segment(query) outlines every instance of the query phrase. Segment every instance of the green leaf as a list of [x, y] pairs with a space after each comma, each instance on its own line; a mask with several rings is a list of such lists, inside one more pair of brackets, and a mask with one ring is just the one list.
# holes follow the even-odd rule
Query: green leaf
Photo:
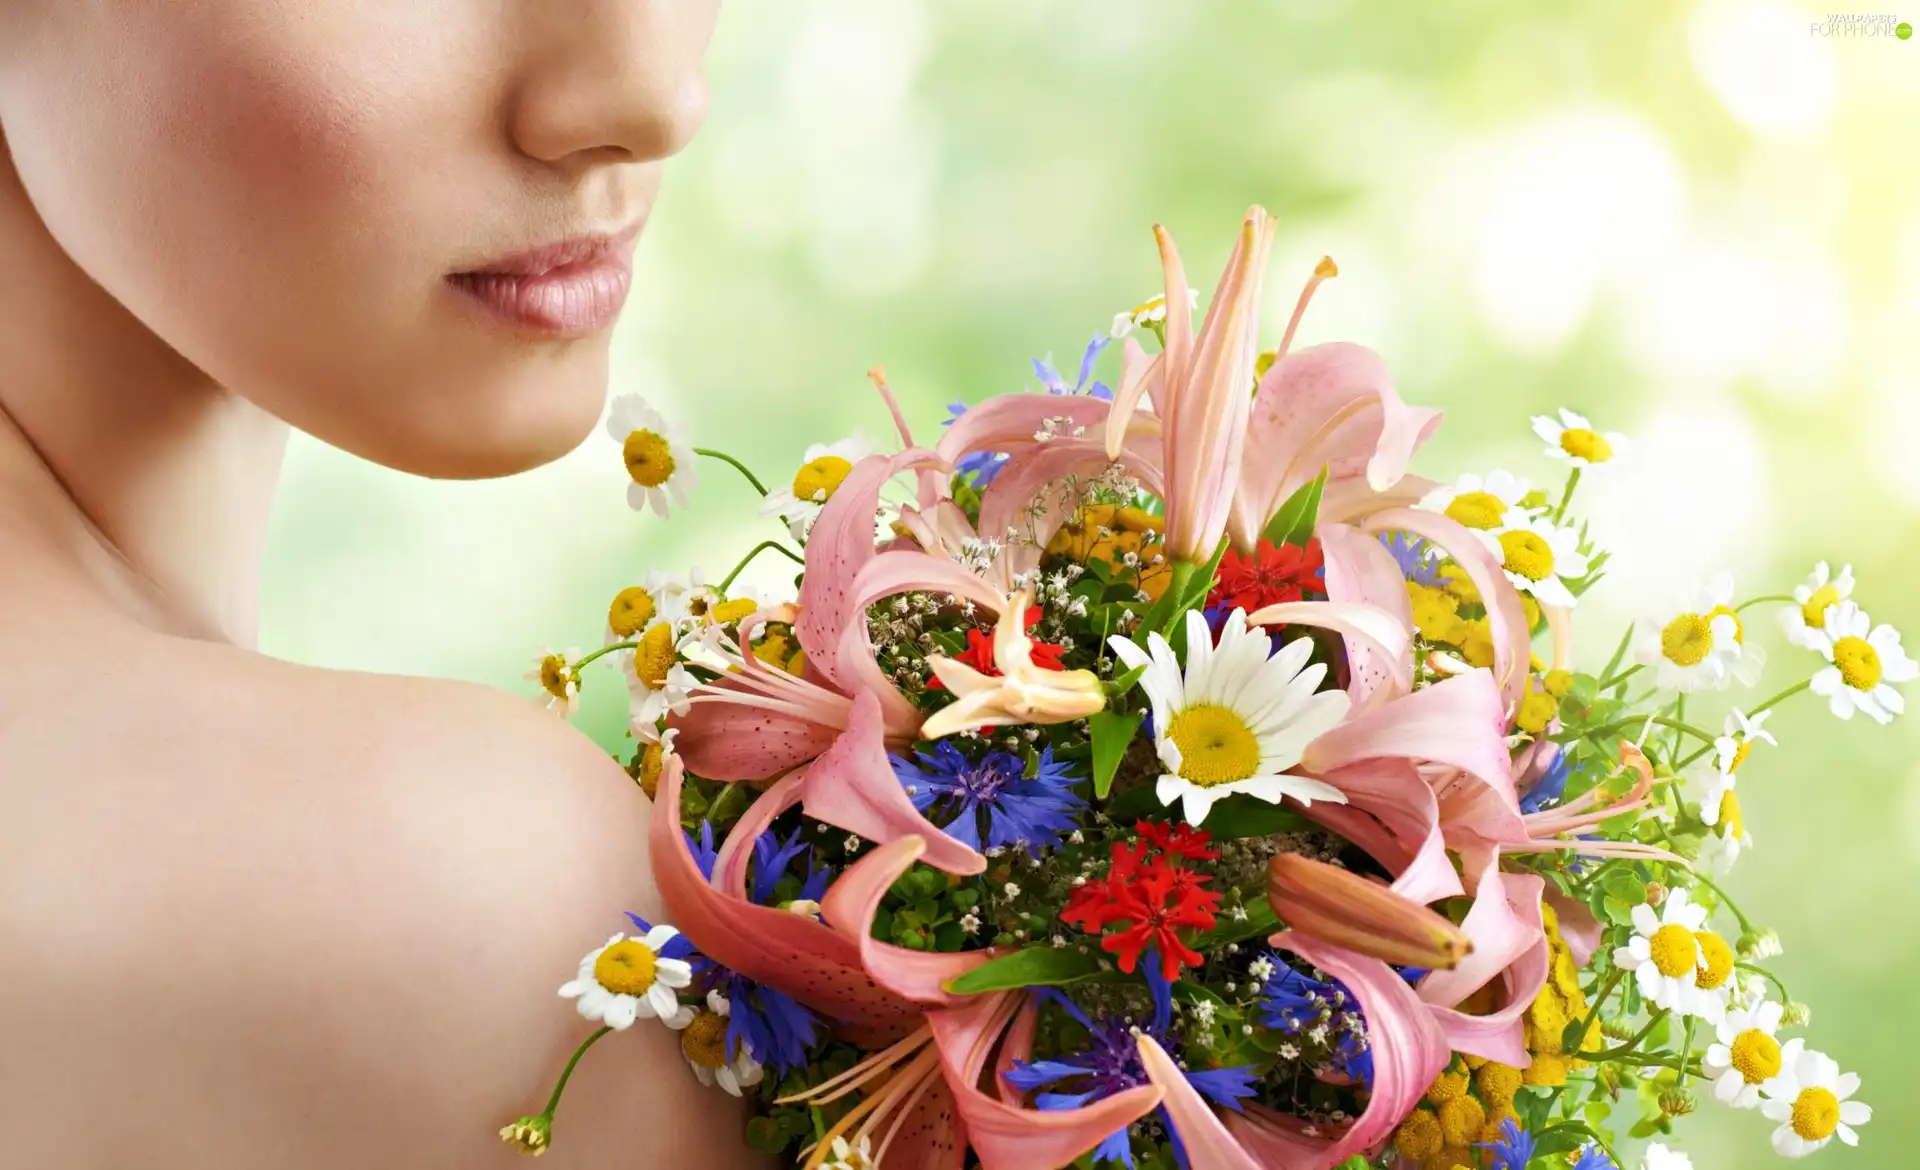
[[992, 960], [950, 981], [945, 985], [948, 992], [959, 995], [968, 995], [1038, 986], [1059, 986], [1079, 982], [1100, 973], [1103, 960], [1098, 953], [1083, 953], [1076, 949], [1047, 946], [1032, 946]]
[[1144, 674], [1146, 666], [1139, 666], [1131, 669], [1104, 684], [1109, 701], [1122, 697], [1127, 693]]
[[1169, 808], [1161, 805], [1155, 795], [1155, 784], [1147, 783], [1125, 791], [1114, 798], [1106, 810], [1108, 816], [1118, 825], [1141, 819], [1166, 820], [1176, 815], [1178, 807]]
[[1234, 794], [1216, 803], [1202, 826], [1217, 840], [1232, 840], [1273, 835], [1297, 831], [1308, 824], [1301, 815], [1286, 808], [1245, 794]]
[[1248, 916], [1242, 922], [1221, 917], [1213, 930], [1196, 937], [1193, 945], [1203, 950], [1258, 937], [1263, 938], [1279, 931], [1281, 924], [1270, 903], [1263, 895], [1244, 905]]
[[1285, 501], [1263, 531], [1262, 537], [1274, 545], [1292, 544], [1303, 548], [1314, 531], [1327, 477], [1327, 469], [1323, 467], [1321, 473], [1312, 481], [1298, 490]]
[[1090, 721], [1090, 731], [1093, 750], [1093, 788], [1096, 799], [1105, 799], [1110, 791], [1116, 772], [1144, 718], [1141, 713], [1125, 714], [1104, 710], [1093, 715]]

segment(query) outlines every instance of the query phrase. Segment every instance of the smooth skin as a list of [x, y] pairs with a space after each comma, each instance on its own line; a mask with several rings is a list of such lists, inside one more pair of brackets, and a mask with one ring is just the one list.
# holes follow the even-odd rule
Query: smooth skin
[[[361, 456], [426, 476], [504, 475], [557, 458], [593, 428], [607, 389], [607, 338], [532, 340], [474, 313], [444, 277], [541, 244], [633, 226], [652, 206], [663, 160], [687, 144], [706, 109], [701, 65], [719, 0], [0, 0], [0, 761], [0, 1161], [10, 1168], [429, 1168], [522, 1166], [495, 1131], [543, 1104], [555, 1073], [590, 1028], [555, 992], [632, 911], [658, 917], [643, 837], [650, 809], [632, 781], [585, 737], [522, 699], [468, 685], [296, 667], [253, 651], [263, 535], [289, 423]], [[560, 1110], [546, 1167], [746, 1166], [737, 1102], [695, 1082], [667, 1029], [643, 1022], [589, 1051]]]

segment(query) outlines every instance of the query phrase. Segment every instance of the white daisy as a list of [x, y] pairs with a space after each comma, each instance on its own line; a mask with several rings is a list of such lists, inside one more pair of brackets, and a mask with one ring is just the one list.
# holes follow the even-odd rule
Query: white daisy
[[682, 1052], [700, 1082], [709, 1087], [717, 1085], [732, 1096], [741, 1097], [744, 1090], [759, 1084], [763, 1078], [763, 1068], [751, 1054], [743, 1038], [735, 1041], [736, 1053], [730, 1061], [727, 1056], [730, 1001], [716, 989], [708, 993], [708, 1011], [696, 1014], [681, 1034]]
[[821, 1170], [874, 1170], [875, 1165], [870, 1138], [865, 1136], [860, 1137], [856, 1144], [850, 1145], [844, 1137], [836, 1136], [831, 1143]]
[[1841, 1072], [1836, 1062], [1824, 1054], [1807, 1048], [1797, 1037], [1782, 1048], [1782, 1072], [1761, 1087], [1763, 1115], [1780, 1124], [1773, 1135], [1773, 1147], [1784, 1157], [1799, 1158], [1825, 1147], [1836, 1134], [1845, 1145], [1858, 1145], [1855, 1128], [1871, 1121], [1871, 1107], [1850, 1099], [1860, 1086], [1858, 1074]]
[[1550, 457], [1567, 461], [1579, 468], [1604, 463], [1625, 452], [1630, 444], [1625, 436], [1616, 432], [1596, 433], [1587, 417], [1563, 408], [1558, 411], [1558, 418], [1537, 415], [1533, 419], [1533, 431], [1547, 444], [1546, 453]]
[[1856, 709], [1883, 725], [1904, 711], [1904, 697], [1889, 684], [1910, 681], [1920, 674], [1920, 667], [1903, 651], [1900, 633], [1886, 624], [1874, 627], [1869, 616], [1851, 601], [1842, 602], [1826, 611], [1824, 628], [1808, 630], [1809, 642], [1832, 664], [1813, 675], [1810, 689], [1828, 699], [1831, 711], [1841, 719], [1850, 719]]
[[1720, 825], [1723, 802], [1731, 796], [1737, 784], [1737, 774], [1724, 771], [1715, 766], [1700, 764], [1687, 768], [1686, 785], [1690, 794], [1698, 803], [1700, 820], [1708, 826]]
[[1724, 1012], [1715, 1008], [1724, 997], [1701, 991], [1697, 979], [1706, 957], [1696, 933], [1705, 924], [1707, 909], [1691, 901], [1688, 891], [1679, 888], [1668, 894], [1660, 915], [1643, 902], [1631, 910], [1635, 933], [1628, 945], [1614, 951], [1615, 966], [1633, 972], [1643, 996], [1657, 1006], [1682, 1015], [1694, 1015], [1714, 1021]]
[[1462, 525], [1471, 529], [1498, 531], [1532, 516], [1533, 511], [1522, 507], [1521, 503], [1531, 490], [1530, 482], [1497, 468], [1484, 477], [1473, 474], [1462, 475], [1453, 485], [1442, 485], [1421, 501], [1421, 507], [1441, 512]]
[[1640, 1170], [1692, 1170], [1691, 1158], [1683, 1152], [1671, 1149], [1663, 1144], [1655, 1142], [1649, 1145], [1643, 1156]]
[[628, 394], [612, 399], [606, 430], [615, 441], [622, 443], [624, 461], [631, 479], [627, 494], [629, 506], [637, 511], [649, 506], [660, 516], [667, 517], [669, 492], [677, 505], [684, 508], [697, 482], [696, 457], [691, 447], [685, 443], [679, 431], [640, 396]]
[[[658, 570], [649, 570], [641, 583], [622, 589], [609, 606], [607, 636], [609, 642], [629, 640], [657, 620], [677, 624], [685, 620], [690, 589], [687, 579]], [[699, 570], [694, 570], [694, 580], [699, 580]]]
[[1717, 1027], [1717, 1042], [1710, 1046], [1704, 1060], [1704, 1067], [1716, 1098], [1737, 1108], [1752, 1108], [1758, 1104], [1762, 1085], [1782, 1071], [1782, 1049], [1775, 1035], [1781, 1023], [1783, 1008], [1778, 1002], [1764, 1002], [1753, 1008], [1731, 1010]]
[[1731, 870], [1743, 851], [1752, 847], [1754, 839], [1745, 828], [1743, 818], [1739, 815], [1738, 796], [1730, 791], [1723, 799], [1723, 816], [1720, 823], [1701, 842], [1699, 859], [1714, 875], [1722, 875]]
[[1733, 773], [1745, 762], [1754, 744], [1762, 741], [1778, 747], [1777, 739], [1763, 727], [1772, 712], [1762, 711], [1750, 717], [1735, 709], [1726, 716], [1723, 725], [1723, 735], [1715, 740], [1715, 764], [1722, 771]]
[[1818, 633], [1825, 628], [1827, 609], [1850, 598], [1855, 584], [1851, 566], [1845, 565], [1837, 576], [1831, 576], [1828, 562], [1820, 561], [1807, 581], [1793, 591], [1795, 605], [1784, 608], [1779, 612], [1780, 624], [1787, 637], [1795, 644], [1811, 649], [1818, 649]]
[[794, 538], [803, 541], [822, 508], [859, 461], [874, 453], [873, 445], [865, 438], [857, 434], [830, 444], [814, 444], [807, 448], [801, 465], [790, 485], [770, 491], [759, 508], [760, 514], [777, 516], [786, 522]]
[[1760, 647], [1745, 645], [1743, 624], [1730, 607], [1733, 585], [1730, 575], [1722, 574], [1684, 593], [1671, 606], [1638, 622], [1633, 648], [1635, 662], [1655, 669], [1656, 687], [1686, 693], [1724, 688], [1733, 681], [1755, 679], [1766, 661]]
[[643, 936], [630, 938], [624, 934], [615, 934], [604, 947], [588, 954], [581, 962], [577, 977], [560, 988], [561, 997], [577, 999], [577, 1009], [584, 1018], [601, 1022], [616, 1030], [624, 1030], [638, 1019], [656, 1018], [677, 1030], [693, 1022], [693, 1009], [681, 1007], [676, 991], [691, 984], [692, 970], [684, 956], [690, 949], [671, 925], [651, 926]]
[[1590, 569], [1589, 559], [1579, 548], [1580, 540], [1577, 531], [1569, 527], [1558, 527], [1546, 516], [1519, 518], [1509, 514], [1517, 522], [1497, 533], [1480, 531], [1483, 542], [1501, 560], [1507, 577], [1516, 588], [1532, 595], [1543, 605], [1571, 609], [1577, 601], [1565, 582], [1586, 577]]
[[580, 682], [578, 673], [569, 665], [581, 656], [577, 647], [563, 652], [544, 647], [534, 668], [522, 675], [524, 679], [539, 683], [543, 694], [536, 699], [548, 710], [570, 719], [578, 709]]
[[629, 720], [631, 732], [641, 740], [658, 739], [658, 723], [669, 714], [685, 714], [690, 708], [690, 696], [698, 681], [687, 669], [683, 652], [701, 643], [700, 631], [679, 634], [673, 625], [665, 621], [657, 621], [640, 635], [638, 648], [619, 654], [630, 694]]
[[1187, 660], [1184, 672], [1167, 639], [1154, 632], [1145, 651], [1126, 638], [1115, 636], [1109, 642], [1127, 668], [1146, 668], [1141, 681], [1151, 701], [1159, 757], [1167, 770], [1157, 781], [1156, 794], [1163, 806], [1181, 801], [1187, 822], [1199, 826], [1219, 799], [1239, 791], [1276, 804], [1289, 795], [1304, 804], [1316, 799], [1344, 804], [1346, 798], [1329, 784], [1285, 772], [1297, 764], [1307, 744], [1344, 720], [1351, 702], [1345, 691], [1317, 691], [1327, 672], [1324, 664], [1309, 664], [1313, 640], [1297, 638], [1275, 654], [1266, 631], [1249, 631], [1245, 611], [1237, 609], [1228, 617], [1216, 646], [1205, 618], [1196, 610], [1186, 614]]
[[[1166, 299], [1164, 291], [1153, 295], [1130, 310], [1121, 312], [1114, 317], [1110, 330], [1110, 337], [1116, 340], [1125, 338], [1136, 328], [1164, 321], [1166, 316]], [[1197, 308], [1199, 289], [1190, 287], [1188, 293], [1190, 308]]]

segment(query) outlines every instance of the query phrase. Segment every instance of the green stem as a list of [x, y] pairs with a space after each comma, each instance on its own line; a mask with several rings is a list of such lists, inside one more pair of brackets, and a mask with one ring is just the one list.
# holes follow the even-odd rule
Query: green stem
[[[1600, 692], [1604, 692], [1618, 686], [1623, 686], [1630, 679], [1645, 668], [1643, 664], [1635, 664], [1616, 674], [1611, 674], [1602, 681], [1596, 689]], [[1609, 671], [1613, 671], [1613, 664], [1609, 664]]]
[[1563, 517], [1581, 477], [1582, 468], [1575, 466], [1571, 471], [1564, 493], [1553, 515], [1554, 522], [1558, 524]]
[[744, 783], [731, 783], [726, 786], [709, 807], [705, 819], [718, 825], [727, 823], [738, 816], [751, 802], [748, 785]]
[[1701, 883], [1713, 891], [1736, 917], [1743, 932], [1752, 931], [1752, 926], [1750, 920], [1720, 886], [1703, 874], [1695, 872], [1693, 876]]
[[602, 1037], [613, 1029], [609, 1026], [602, 1026], [588, 1037], [575, 1051], [557, 1081], [543, 1114], [550, 1122], [556, 1110], [569, 1079], [584, 1053]]
[[1761, 604], [1773, 602], [1786, 602], [1797, 603], [1797, 599], [1790, 595], [1783, 594], [1781, 595], [1766, 595], [1753, 598], [1735, 607], [1736, 613], [1743, 612], [1750, 607]]
[[1618, 680], [1613, 677], [1630, 646], [1633, 633], [1633, 626], [1629, 624], [1607, 665], [1601, 673], [1601, 678], [1610, 679], [1609, 683], [1602, 683], [1602, 689]]
[[1634, 1053], [1637, 1048], [1669, 1014], [1664, 1008], [1653, 1014], [1645, 1026], [1633, 1037], [1617, 1047], [1590, 1054], [1582, 1052], [1581, 1059], [1598, 1062], [1622, 1059]]
[[1606, 1001], [1628, 973], [1624, 969], [1616, 968], [1609, 976], [1596, 997], [1592, 1006], [1582, 1023], [1582, 1028], [1574, 1047], [1575, 1054], [1580, 1053]]
[[640, 644], [636, 641], [628, 640], [606, 645], [585, 655], [570, 668], [575, 672], [601, 657], [616, 651], [634, 649]]
[[1756, 964], [1743, 961], [1736, 961], [1736, 969], [1750, 972], [1761, 975], [1771, 983], [1779, 993], [1783, 1003], [1792, 1000], [1788, 990], [1782, 981], [1771, 971]]
[[[1747, 712], [1749, 719], [1778, 705], [1788, 699], [1808, 689], [1812, 679], [1807, 679], [1789, 687]], [[1701, 749], [1678, 763], [1676, 770], [1682, 768], [1700, 758], [1712, 750], [1713, 746], [1710, 742], [1707, 747]]]
[[1625, 729], [1643, 727], [1650, 723], [1659, 726], [1690, 734], [1711, 745], [1714, 738], [1711, 734], [1699, 728], [1681, 721], [1660, 716], [1643, 716], [1620, 720], [1583, 734], [1588, 737], [1604, 737]]
[[[1698, 1018], [1690, 1015], [1687, 1019], [1682, 1055], [1683, 1063], [1690, 1066], [1693, 1062], [1693, 1044]], [[1683, 1069], [1683, 1075], [1693, 1075]]]
[[741, 572], [762, 552], [770, 549], [778, 551], [798, 564], [805, 565], [804, 557], [795, 553], [777, 540], [766, 540], [757, 545], [745, 555], [723, 579], [716, 588], [723, 597], [731, 585]]
[[739, 460], [725, 453], [716, 450], [703, 448], [694, 448], [694, 454], [719, 460], [731, 465], [746, 478], [759, 495], [763, 497], [769, 495], [768, 490], [756, 476]]

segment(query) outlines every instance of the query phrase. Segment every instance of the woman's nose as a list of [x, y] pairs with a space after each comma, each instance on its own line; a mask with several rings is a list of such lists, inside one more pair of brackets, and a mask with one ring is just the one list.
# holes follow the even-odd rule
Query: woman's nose
[[516, 148], [531, 158], [562, 166], [663, 159], [684, 148], [704, 120], [708, 100], [702, 60], [716, 17], [719, 0], [520, 0], [527, 37], [522, 58], [526, 63], [511, 103], [509, 129]]

